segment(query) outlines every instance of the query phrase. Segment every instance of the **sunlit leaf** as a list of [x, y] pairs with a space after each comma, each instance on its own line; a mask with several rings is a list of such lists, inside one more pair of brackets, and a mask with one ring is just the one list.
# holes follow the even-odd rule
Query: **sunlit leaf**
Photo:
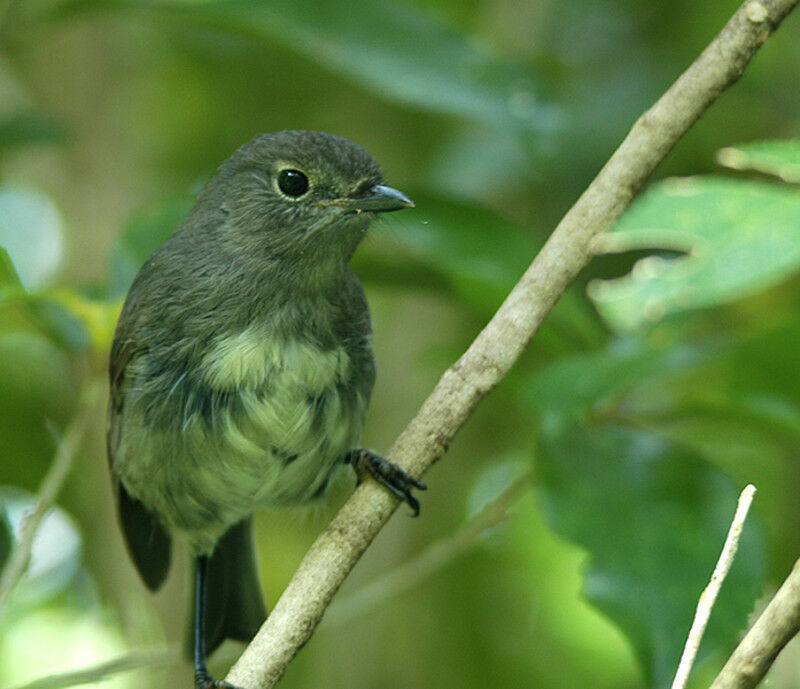
[[13, 262], [5, 249], [0, 246], [0, 333], [21, 328], [30, 328], [31, 324], [28, 310], [23, 302], [28, 295], [21, 283]]
[[38, 192], [5, 186], [0, 186], [0, 246], [6, 250], [11, 258], [22, 283], [27, 288], [37, 288], [45, 285], [52, 279], [60, 265], [63, 251], [62, 221], [55, 207], [47, 197]]
[[727, 167], [738, 170], [752, 170], [776, 176], [789, 183], [800, 183], [800, 139], [793, 140], [774, 140], [754, 142], [721, 149], [717, 155], [718, 162]]
[[6, 249], [0, 247], [0, 295], [11, 290], [17, 291], [21, 286], [20, 278]]
[[[585, 584], [586, 597], [620, 626], [627, 635], [654, 687], [668, 687], [676, 668], [697, 601], [709, 579], [736, 506], [738, 490], [728, 478], [685, 449], [668, 444], [649, 434], [610, 426], [592, 428], [553, 424], [543, 434], [539, 467], [543, 481], [543, 504], [555, 530], [589, 550], [590, 557]], [[761, 590], [764, 566], [762, 536], [752, 519], [745, 527], [736, 561], [722, 590], [701, 646], [701, 654], [723, 655], [732, 649]]]
[[612, 327], [624, 331], [636, 329], [675, 313], [729, 302], [772, 286], [787, 278], [800, 268], [800, 243], [797, 229], [800, 225], [800, 193], [793, 189], [763, 183], [719, 178], [688, 178], [668, 180], [656, 185], [630, 208], [604, 240], [603, 248], [609, 251], [622, 251], [651, 248], [684, 252], [678, 258], [650, 256], [639, 261], [629, 275], [618, 279], [591, 283], [589, 293], [599, 311]]

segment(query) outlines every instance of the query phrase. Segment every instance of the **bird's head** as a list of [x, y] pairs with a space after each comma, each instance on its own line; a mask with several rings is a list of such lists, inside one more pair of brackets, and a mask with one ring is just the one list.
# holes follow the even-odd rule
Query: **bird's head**
[[224, 229], [226, 237], [259, 253], [264, 251], [275, 256], [298, 256], [341, 255], [347, 261], [363, 237], [374, 214], [412, 207], [414, 202], [402, 193], [383, 184], [381, 169], [375, 159], [360, 146], [344, 138], [314, 131], [288, 130], [257, 137], [237, 150], [219, 169], [203, 193], [206, 200], [219, 205], [227, 217]]

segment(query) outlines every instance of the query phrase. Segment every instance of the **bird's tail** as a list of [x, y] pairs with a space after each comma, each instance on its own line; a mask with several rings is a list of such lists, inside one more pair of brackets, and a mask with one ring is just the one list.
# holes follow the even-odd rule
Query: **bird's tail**
[[[226, 638], [249, 642], [256, 633], [267, 616], [257, 572], [251, 517], [231, 528], [220, 540], [208, 563], [206, 587], [206, 651], [209, 656]], [[191, 616], [185, 649], [187, 657], [193, 658], [194, 611]]]

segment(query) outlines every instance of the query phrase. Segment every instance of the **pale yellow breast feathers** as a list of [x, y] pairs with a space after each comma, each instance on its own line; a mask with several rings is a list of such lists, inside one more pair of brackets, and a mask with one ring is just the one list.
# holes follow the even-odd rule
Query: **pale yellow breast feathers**
[[311, 395], [317, 394], [339, 381], [347, 379], [350, 374], [351, 361], [341, 347], [331, 350], [324, 350], [310, 343], [295, 340], [287, 341], [269, 336], [263, 328], [251, 327], [237, 334], [218, 339], [204, 358], [203, 366], [205, 382], [216, 389], [225, 390], [255, 389], [276, 384], [279, 379], [281, 387], [295, 388]]

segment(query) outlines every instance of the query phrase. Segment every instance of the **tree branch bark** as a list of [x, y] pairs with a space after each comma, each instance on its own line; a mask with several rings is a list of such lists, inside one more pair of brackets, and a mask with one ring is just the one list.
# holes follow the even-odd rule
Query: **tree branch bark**
[[[418, 477], [445, 453], [453, 438], [481, 400], [497, 385], [521, 354], [561, 294], [593, 256], [593, 240], [610, 227], [663, 158], [721, 92], [737, 81], [753, 56], [799, 0], [749, 0], [740, 7], [719, 34], [661, 98], [637, 120], [627, 137], [566, 216], [487, 326], [457, 362], [447, 370], [422, 407], [391, 448], [389, 458]], [[307, 642], [344, 579], [394, 511], [397, 501], [372, 481], [363, 482], [312, 546], [266, 622], [225, 679], [248, 689], [266, 689], [275, 685], [298, 650]]]
[[790, 574], [764, 611], [738, 646], [709, 689], [752, 689], [759, 684], [784, 646], [800, 631], [800, 560], [797, 560]]

